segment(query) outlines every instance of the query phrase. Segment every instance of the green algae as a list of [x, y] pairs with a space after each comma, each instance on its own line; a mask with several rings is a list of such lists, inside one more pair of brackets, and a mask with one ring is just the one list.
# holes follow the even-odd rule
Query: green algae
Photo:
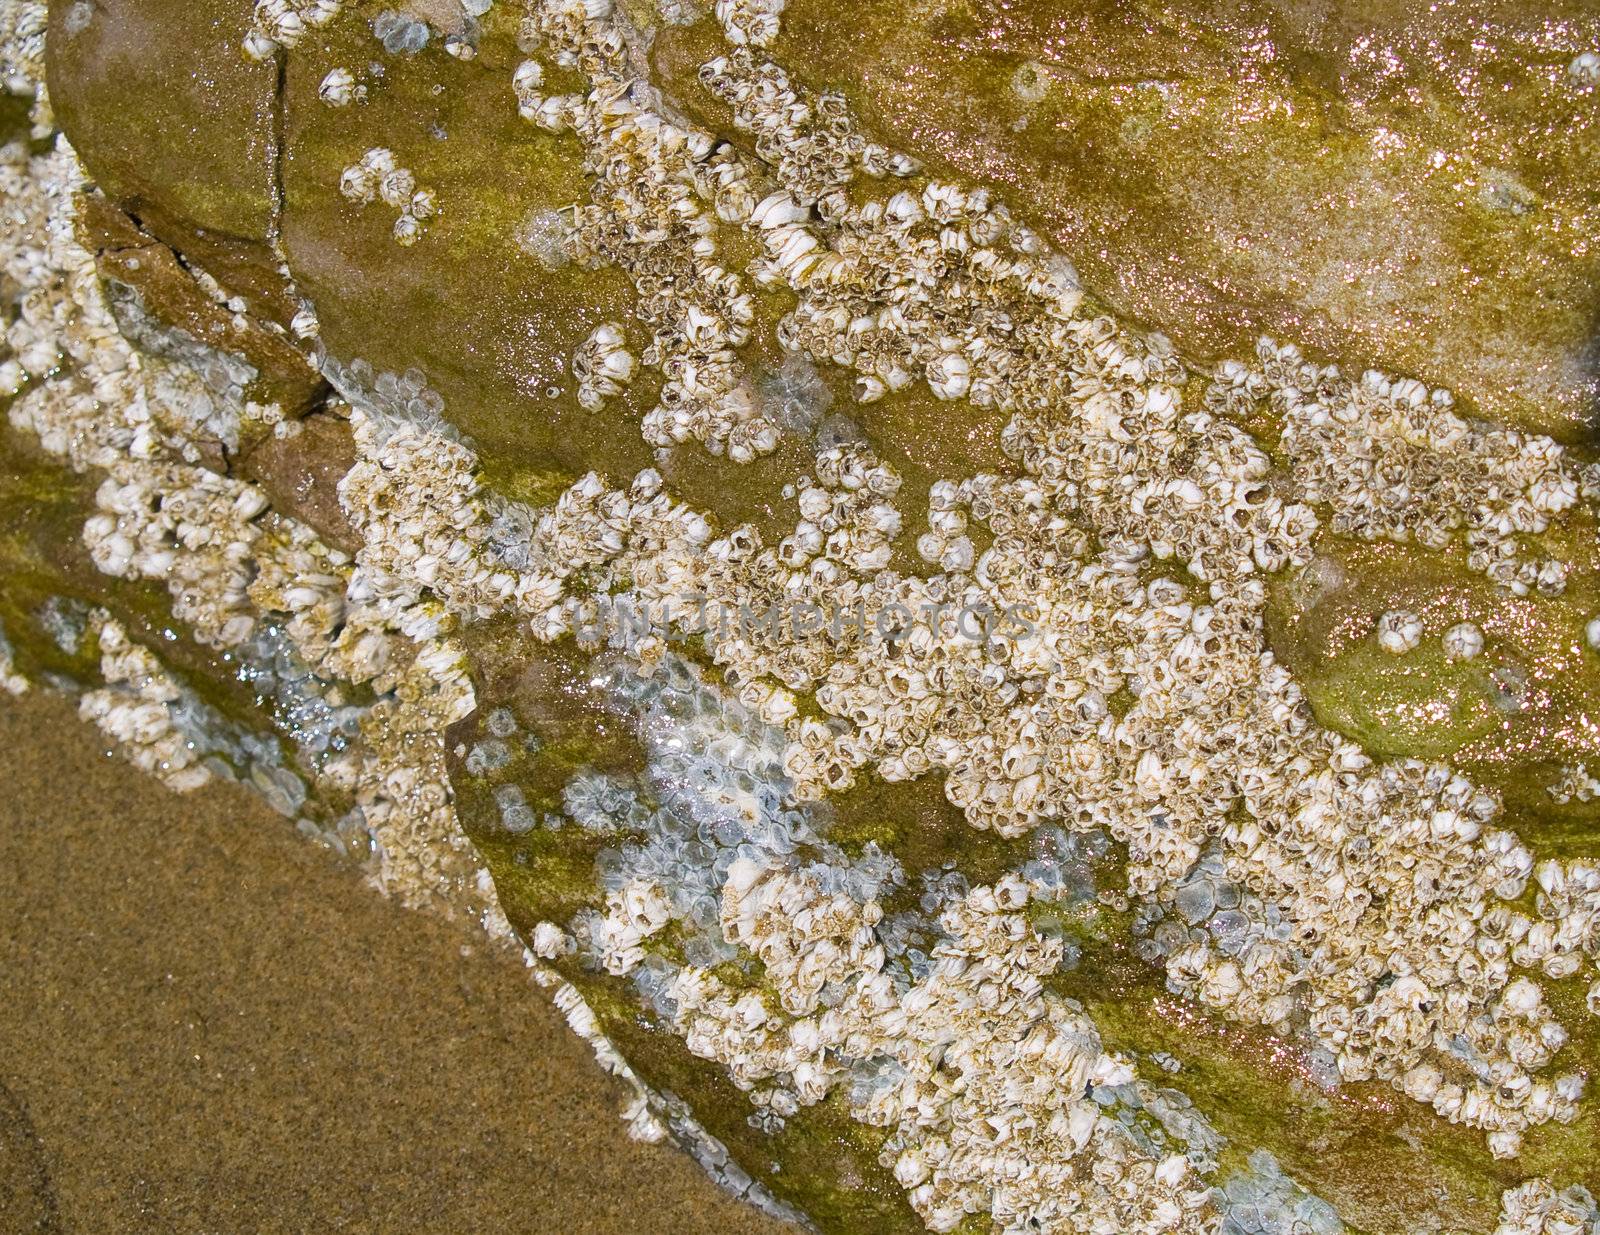
[[[1593, 842], [1600, 802], [1556, 804], [1549, 791], [1565, 767], [1600, 759], [1600, 666], [1584, 639], [1584, 625], [1598, 602], [1592, 547], [1569, 546], [1577, 570], [1563, 595], [1514, 597], [1447, 556], [1404, 545], [1356, 542], [1324, 535], [1315, 562], [1297, 574], [1281, 574], [1272, 580], [1267, 618], [1268, 644], [1300, 682], [1319, 722], [1352, 738], [1377, 757], [1449, 758], [1452, 765], [1503, 796], [1509, 822], [1539, 852], [1574, 855]], [[1391, 609], [1410, 610], [1422, 620], [1425, 634], [1418, 649], [1399, 657], [1380, 649], [1372, 632], [1378, 616]], [[1445, 659], [1440, 641], [1445, 630], [1459, 622], [1475, 622], [1485, 634], [1485, 651], [1475, 659], [1452, 664]], [[1587, 517], [1576, 520], [1578, 536], [1588, 529]]]
[[827, 803], [833, 814], [827, 836], [854, 857], [871, 841], [898, 859], [912, 880], [922, 872], [953, 865], [974, 884], [992, 883], [1026, 859], [1031, 841], [1026, 837], [1010, 839], [976, 831], [944, 795], [942, 775], [931, 773], [912, 780], [891, 782], [865, 769], [851, 788], [828, 797]]

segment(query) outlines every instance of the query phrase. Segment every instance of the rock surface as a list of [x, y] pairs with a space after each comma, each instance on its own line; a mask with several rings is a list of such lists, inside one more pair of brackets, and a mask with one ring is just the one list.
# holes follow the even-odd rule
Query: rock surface
[[1377, 0], [1323, 6], [1294, 3], [1004, 3], [841, 4], [799, 0], [786, 10], [778, 54], [818, 88], [840, 89], [882, 131], [940, 165], [995, 185], [1078, 264], [1088, 285], [1201, 357], [1238, 354], [1267, 332], [1360, 366], [1377, 363], [1449, 385], [1484, 412], [1573, 442], [1591, 437], [1600, 408], [1600, 257], [1592, 241], [1600, 215], [1593, 165], [1600, 156], [1600, 113], [1594, 85], [1568, 67], [1600, 44], [1600, 16], [1582, 0], [1552, 5], [1456, 0], [1443, 5]]
[[[787, 422], [775, 449], [744, 465], [692, 441], [651, 449], [638, 426], [692, 361], [647, 359], [624, 391], [585, 407], [573, 355], [611, 321], [631, 355], [669, 354], [679, 328], [640, 308], [643, 279], [687, 296], [681, 275], [568, 258], [571, 209], [597, 201], [595, 147], [519, 118], [511, 74], [537, 49], [548, 94], [589, 88], [579, 69], [527, 36], [510, 6], [353, 6], [260, 62], [240, 51], [255, 15], [246, 0], [131, 6], [58, 0], [50, 6], [51, 101], [94, 183], [76, 217], [113, 308], [126, 287], [153, 318], [247, 361], [287, 426], [252, 422], [240, 447], [189, 459], [256, 488], [283, 523], [248, 544], [260, 622], [323, 653], [314, 689], [360, 717], [363, 774], [317, 755], [344, 790], [302, 822], [337, 847], [392, 815], [460, 822], [512, 927], [588, 1002], [579, 1023], [613, 1042], [654, 1096], [644, 1107], [734, 1190], [835, 1233], [921, 1231], [928, 1215], [907, 1133], [851, 1116], [900, 1066], [872, 1058], [812, 1103], [724, 1068], [706, 1036], [689, 1043], [652, 974], [701, 968], [732, 990], [747, 1030], [794, 1031], [767, 973], [783, 956], [719, 950], [736, 896], [719, 885], [663, 927], [651, 902], [626, 909], [622, 861], [664, 828], [673, 891], [707, 867], [731, 889], [740, 846], [694, 810], [703, 792], [787, 856], [801, 826], [837, 878], [867, 879], [902, 959], [953, 946], [935, 924], [969, 890], [1029, 869], [1071, 883], [1016, 914], [1062, 962], [1030, 992], [1139, 1062], [1141, 1079], [1084, 1088], [1151, 1155], [1172, 1148], [1216, 1187], [1206, 1204], [1332, 1207], [1357, 1229], [1493, 1229], [1502, 1191], [1532, 1173], [1600, 1186], [1588, 1151], [1600, 1106], [1529, 1128], [1513, 1163], [1384, 1081], [1340, 1074], [1302, 1026], [1230, 1020], [1223, 994], [1179, 997], [1160, 966], [1183, 941], [1242, 930], [1241, 890], [1208, 847], [1172, 897], [1128, 896], [1129, 845], [1079, 851], [1058, 828], [974, 830], [943, 776], [863, 772], [805, 816], [757, 748], [810, 721], [815, 742], [837, 742], [851, 727], [817, 690], [795, 686], [790, 716], [694, 640], [637, 654], [676, 686], [648, 696], [600, 649], [483, 599], [541, 549], [531, 529], [602, 492], [575, 482], [591, 469], [643, 507], [662, 484], [720, 536], [776, 545], [823, 494], [818, 450], [865, 441], [904, 481], [881, 561], [906, 588], [971, 564], [1003, 537], [975, 507], [966, 546], [913, 547], [924, 524], [954, 525], [934, 481], [1016, 472], [999, 412], [970, 399], [965, 358], [874, 400], [843, 364], [785, 355], [795, 295], [758, 268], [759, 239], [721, 218], [702, 237], [752, 287], [749, 336], [731, 348], [750, 399]], [[1336, 532], [1331, 499], [1317, 502], [1314, 553], [1261, 567], [1270, 652], [1302, 687], [1315, 721], [1383, 760], [1446, 760], [1504, 799], [1504, 820], [1546, 860], [1592, 854], [1600, 803], [1600, 678], [1583, 626], [1600, 608], [1591, 469], [1599, 394], [1600, 89], [1578, 65], [1600, 34], [1591, 6], [1506, 3], [1296, 5], [791, 2], [771, 50], [799, 82], [838, 92], [869, 137], [916, 154], [930, 174], [986, 183], [1078, 267], [1088, 300], [1167, 332], [1184, 358], [1167, 369], [1187, 408], [1212, 407], [1212, 365], [1273, 332], [1354, 373], [1377, 364], [1455, 387], [1462, 412], [1546, 433], [1571, 446], [1572, 494], [1548, 528], [1519, 527], [1494, 544], [1567, 563], [1563, 586], [1505, 588], [1468, 563], [1461, 538], [1493, 529], [1510, 482], [1488, 489], [1444, 549]], [[216, 642], [138, 615], [165, 599], [149, 580], [122, 590], [85, 582], [72, 555], [94, 491], [17, 465], [3, 571], [26, 585], [0, 606], [22, 672], [95, 676], [52, 652], [37, 609], [57, 593], [106, 607], [196, 685], [244, 671], [210, 662]], [[757, 165], [753, 198], [786, 188], [774, 155], [701, 86], [700, 62], [729, 48], [711, 16], [631, 4], [618, 10], [632, 64], [657, 76], [609, 98], [616, 115], [690, 115]], [[1285, 359], [1268, 350], [1200, 439], [1260, 444], [1246, 510], [1295, 494]], [[604, 533], [586, 525], [551, 568], [575, 599], [661, 582], [643, 549], [637, 578], [608, 578]], [[250, 700], [214, 699], [290, 746], [305, 739], [298, 653]], [[1579, 976], [1548, 972], [1545, 994], [1567, 1033], [1556, 1068], [1587, 1067], [1600, 1043]], [[1194, 558], [1188, 568], [1137, 557], [1140, 584], [1221, 595]], [[1084, 715], [1112, 728], [1141, 703], [1122, 683], [1082, 695]], [[953, 1036], [934, 1047], [931, 1085], [954, 1086], [971, 1041]], [[692, 774], [676, 772], [661, 716], [708, 745]], [[597, 937], [642, 923], [653, 938], [645, 966]], [[1413, 615], [1421, 632], [1400, 657], [1376, 633], [1388, 613]], [[1405, 957], [1351, 980], [1370, 1005], [1404, 974]], [[1446, 654], [1445, 631], [1470, 619], [1487, 642], [1480, 656]], [[366, 158], [397, 177], [364, 201], [346, 179]], [[395, 52], [376, 33], [426, 21], [427, 47]], [[1412, 475], [1395, 463], [1388, 491], [1427, 488], [1433, 455]], [[470, 708], [431, 699], [454, 688], [456, 655], [471, 681]], [[1464, 1076], [1480, 1065], [1463, 1040], [1434, 1044]], [[412, 859], [427, 878], [438, 833], [418, 825]], [[1063, 516], [1046, 551], [1070, 561], [1077, 524]], [[496, 565], [458, 590], [451, 571], [482, 552]], [[1559, 917], [1522, 871], [1520, 909]], [[641, 541], [671, 543], [671, 520], [657, 510]], [[339, 69], [355, 99], [333, 107], [323, 91]], [[347, 407], [301, 362], [301, 335]], [[205, 292], [207, 275], [245, 308], [225, 311]], [[425, 442], [412, 457], [383, 453], [415, 429]], [[938, 1229], [991, 1230], [975, 1210]], [[472, 883], [457, 850], [440, 882]], [[284, 797], [279, 771], [240, 769]], [[845, 203], [895, 190], [858, 180]], [[1207, 836], [1242, 827], [1237, 803]], [[309, 549], [289, 521], [337, 552]]]

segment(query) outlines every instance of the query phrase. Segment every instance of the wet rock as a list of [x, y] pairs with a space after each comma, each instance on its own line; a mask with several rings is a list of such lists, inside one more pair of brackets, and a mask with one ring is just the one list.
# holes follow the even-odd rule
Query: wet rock
[[[1061, 4], [1030, 0], [1008, 4], [794, 1], [785, 10], [776, 56], [811, 86], [841, 90], [878, 133], [938, 169], [997, 184], [1011, 206], [1046, 233], [1077, 263], [1086, 284], [1126, 312], [1158, 325], [1194, 356], [1238, 354], [1260, 333], [1281, 333], [1359, 369], [1377, 361], [1451, 386], [1486, 413], [1574, 440], [1589, 432], [1600, 407], [1600, 373], [1594, 342], [1600, 315], [1600, 254], [1589, 241], [1600, 213], [1600, 96], [1567, 70], [1576, 55], [1600, 44], [1600, 15], [1584, 0], [1539, 5], [1470, 0], [1427, 6], [1386, 1], [1309, 6], [1279, 1]], [[686, 100], [707, 33], [663, 27], [652, 54]]]
[[[618, 270], [587, 271], [569, 263], [550, 270], [522, 241], [530, 221], [588, 198], [574, 139], [543, 132], [519, 117], [509, 83], [512, 70], [523, 57], [513, 40], [515, 18], [495, 9], [485, 17], [475, 60], [461, 61], [432, 49], [415, 57], [389, 54], [365, 20], [341, 20], [296, 48], [286, 64], [283, 246], [298, 286], [316, 307], [325, 348], [343, 363], [364, 358], [377, 372], [421, 369], [444, 400], [449, 420], [474, 440], [499, 482], [509, 491], [547, 488], [592, 467], [623, 476], [649, 465], [649, 452], [621, 409], [600, 415], [580, 409], [568, 366], [572, 352], [599, 323], [631, 317], [631, 287]], [[438, 203], [413, 242], [403, 247], [394, 236], [398, 211], [380, 199], [362, 206], [340, 193], [342, 171], [374, 149], [386, 149]], [[342, 66], [367, 90], [365, 103], [332, 108], [318, 94], [326, 74]]]
[[201, 683], [207, 698], [230, 717], [261, 729], [267, 722], [257, 711], [255, 693], [238, 681], [226, 657], [196, 641], [185, 623], [175, 617], [167, 588], [156, 582], [113, 577], [98, 570], [81, 536], [83, 522], [95, 512], [94, 496], [100, 477], [73, 473], [43, 453], [31, 436], [0, 422], [0, 606], [0, 622], [20, 669], [27, 677], [76, 689], [100, 683], [98, 649], [83, 636], [91, 609], [104, 608], [115, 616], [134, 641], [156, 649], [163, 662], [188, 680]]
[[80, 198], [78, 218], [79, 240], [97, 255], [98, 270], [111, 288], [113, 306], [137, 300], [138, 312], [168, 333], [165, 337], [125, 314], [118, 321], [124, 331], [142, 334], [139, 345], [157, 353], [212, 351], [238, 358], [253, 372], [243, 384], [242, 395], [261, 404], [276, 403], [287, 418], [297, 418], [319, 402], [327, 387], [311, 363], [281, 334], [263, 325], [257, 318], [231, 308], [202, 286], [180, 256], [143, 229], [127, 214], [101, 195], [91, 194]]
[[337, 486], [356, 458], [348, 422], [328, 411], [310, 415], [300, 422], [298, 432], [286, 437], [268, 436], [240, 458], [238, 469], [240, 476], [261, 486], [275, 508], [310, 525], [330, 545], [353, 555], [362, 543], [340, 504]]
[[193, 4], [148, 4], [127, 0], [68, 0], [51, 5], [47, 45], [48, 84], [56, 116], [102, 191], [136, 218], [143, 228], [250, 300], [255, 311], [286, 326], [295, 309], [272, 246], [277, 201], [276, 64], [248, 61], [239, 50], [252, 13], [251, 0], [201, 0]]
[[[1581, 176], [1595, 139], [1568, 78], [1551, 78], [1587, 27], [1581, 14], [1534, 28], [1513, 6], [1486, 29], [1473, 57], [1424, 39], [1383, 4], [1362, 15], [1368, 39], [1286, 7], [909, 9], [796, 0], [787, 15], [781, 56], [816, 83], [842, 87], [882, 134], [935, 165], [1005, 185], [1016, 211], [1040, 223], [1121, 308], [1170, 327], [1191, 355], [1241, 352], [1269, 328], [1359, 363], [1409, 365], [1457, 385], [1479, 408], [1575, 436], [1594, 375], [1579, 362], [1595, 270], [1578, 240], [1594, 218], [1594, 188]], [[780, 489], [813, 463], [813, 441], [868, 440], [906, 478], [906, 521], [919, 524], [933, 479], [1008, 468], [998, 449], [999, 419], [913, 387], [857, 408], [837, 372], [788, 362], [774, 343], [787, 292], [764, 295], [750, 344], [739, 353], [758, 394], [789, 431], [777, 452], [741, 470], [692, 448], [656, 454], [636, 424], [657, 393], [648, 371], [597, 411], [581, 408], [569, 359], [600, 322], [618, 321], [632, 351], [644, 354], [633, 289], [621, 273], [564, 260], [562, 211], [588, 197], [578, 144], [518, 119], [511, 89], [516, 15], [508, 5], [469, 16], [445, 0], [352, 10], [266, 66], [240, 55], [243, 1], [202, 8], [206, 93], [172, 103], [186, 124], [119, 134], [132, 154], [113, 147], [109, 112], [171, 85], [176, 71], [161, 33], [194, 17], [60, 1], [56, 71], [70, 132], [109, 195], [101, 261], [167, 325], [201, 333], [214, 321], [194, 302], [182, 265], [192, 257], [224, 281], [261, 276], [282, 323], [292, 302], [275, 263], [314, 308], [328, 373], [448, 423], [470, 439], [497, 497], [543, 503], [591, 467], [616, 479], [656, 463], [675, 496], [766, 529], [793, 526]], [[1569, 717], [1598, 731], [1576, 618], [1600, 608], [1600, 596], [1517, 601], [1462, 579], [1458, 563], [1328, 542], [1311, 570], [1283, 580], [1272, 646], [1302, 681], [1321, 721], [1381, 754], [1449, 757], [1503, 791], [1518, 825], [1543, 826], [1547, 780], [1581, 753]], [[714, 780], [745, 813], [663, 824], [672, 887], [740, 840], [791, 853], [790, 830], [754, 837], [783, 798], [774, 776], [666, 756], [596, 683], [606, 667], [569, 641], [545, 645], [512, 619], [441, 620], [470, 667], [477, 709], [443, 729], [454, 818], [491, 872], [508, 921], [582, 935], [637, 837], [629, 802], [657, 764], [655, 791], [690, 801]], [[1408, 1107], [1327, 1103], [1289, 1135], [1284, 1060], [1301, 1048], [1183, 1006], [1134, 974], [1121, 935], [1130, 902], [1077, 877], [1039, 921], [1053, 938], [1071, 935], [1052, 983], [1119, 1032], [1120, 1046], [1180, 1060], [1239, 1146], [1299, 1144], [1292, 1170], [1367, 1226], [1395, 1215], [1413, 1230], [1447, 1207], [1394, 1194], [1393, 1181], [1458, 1161], [1450, 1225], [1483, 1227], [1493, 1183], [1481, 1147]], [[553, 962], [590, 1000], [596, 1022], [656, 1089], [685, 1096], [727, 1147], [713, 1162], [802, 1206], [828, 1231], [922, 1229], [885, 1166], [883, 1132], [850, 1122], [838, 1096], [787, 1117], [758, 1109], [721, 1071], [662, 1030], [671, 1010], [598, 969], [591, 937]], [[812, 818], [838, 849], [840, 878], [876, 863], [910, 872], [904, 889], [885, 888], [888, 933], [912, 976], [927, 976], [922, 934], [958, 884], [963, 892], [1024, 864], [1041, 887], [1067, 886], [1027, 840], [974, 833], [933, 774], [905, 784], [863, 778]], [[347, 425], [330, 411], [227, 459], [273, 501], [349, 552], [359, 543], [339, 505], [337, 484], [354, 457]], [[1212, 878], [1185, 886], [1164, 929], [1243, 956], [1261, 932], [1236, 887]], [[658, 964], [729, 965], [729, 982], [750, 972], [721, 937], [714, 890], [662, 941]], [[656, 60], [678, 102], [726, 129], [689, 79], [708, 45], [706, 24], [655, 31]], [[1371, 637], [1377, 615], [1416, 612], [1424, 641], [1400, 658]], [[204, 157], [183, 147], [219, 125], [236, 164], [217, 186], [204, 181]], [[1268, 1229], [1261, 1198], [1321, 1217], [1273, 1182], [1242, 1197], [1238, 1230]], [[1445, 656], [1442, 631], [1466, 619], [1480, 624], [1489, 646], [1479, 658]], [[404, 168], [405, 192], [347, 193], [350, 169]], [[134, 59], [117, 99], [79, 75]], [[748, 723], [748, 708], [679, 684], [677, 694]], [[288, 780], [264, 774], [262, 788], [293, 814], [303, 803]], [[1296, 1064], [1288, 1083], [1331, 1086], [1327, 1069]], [[1581, 801], [1559, 818], [1579, 836], [1597, 810]], [[718, 733], [744, 760], [750, 733]], [[445, 801], [437, 761], [421, 789]], [[636, 26], [654, 20], [643, 5], [624, 6]]]

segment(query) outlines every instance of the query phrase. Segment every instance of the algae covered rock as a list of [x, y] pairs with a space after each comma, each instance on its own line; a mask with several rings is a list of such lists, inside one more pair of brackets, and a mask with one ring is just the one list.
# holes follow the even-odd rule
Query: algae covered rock
[[1591, 169], [1600, 153], [1600, 118], [1584, 56], [1600, 44], [1600, 22], [1591, 5], [1451, 4], [1057, 4], [847, 4], [802, 0], [787, 8], [777, 54], [813, 88], [840, 90], [885, 133], [943, 168], [994, 183], [1081, 268], [1089, 285], [1198, 356], [1243, 352], [1259, 333], [1280, 334], [1320, 351], [1427, 375], [1454, 388], [1490, 414], [1576, 441], [1600, 408], [1596, 257], [1590, 240], [1600, 206]]
[[189, 6], [91, 3], [52, 6], [47, 64], [55, 83], [50, 94], [59, 121], [71, 126], [73, 143], [94, 178], [154, 235], [212, 271], [236, 292], [259, 300], [258, 311], [278, 319], [286, 302], [272, 247], [277, 210], [277, 75], [274, 66], [243, 61], [235, 51], [249, 25], [249, 9], [232, 0]]
[[[734, 1192], [823, 1232], [1549, 1230], [1595, 1221], [1591, 1069], [1600, 996], [1600, 565], [1595, 556], [1594, 184], [1600, 31], [1593, 14], [1520, 6], [1227, 6], [766, 4], [333, 4], [331, 0], [105, 7], [60, 0], [49, 11], [50, 96], [72, 148], [7, 147], [4, 241], [11, 432], [74, 469], [47, 507], [16, 513], [121, 582], [85, 599], [116, 679], [89, 709], [135, 757], [160, 769], [191, 709], [175, 673], [251, 684], [283, 758], [222, 761], [408, 901], [464, 911], [522, 946], [573, 1025], [636, 1090], [635, 1133], [677, 1138]], [[4, 567], [39, 595], [7, 605], [7, 673], [71, 675], [36, 645], [40, 606], [78, 593], [23, 536]], [[180, 636], [133, 620], [166, 584]]]

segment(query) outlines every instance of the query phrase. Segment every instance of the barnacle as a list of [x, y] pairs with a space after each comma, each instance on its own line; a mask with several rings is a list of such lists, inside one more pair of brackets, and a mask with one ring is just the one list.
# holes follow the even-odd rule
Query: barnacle
[[1401, 610], [1392, 610], [1381, 615], [1376, 628], [1379, 644], [1385, 651], [1395, 655], [1400, 655], [1415, 649], [1420, 642], [1423, 628], [1420, 620], [1415, 614]]
[[1481, 653], [1485, 643], [1483, 633], [1480, 628], [1471, 623], [1460, 623], [1451, 627], [1443, 634], [1442, 641], [1446, 656], [1452, 660], [1472, 660]]
[[358, 82], [348, 69], [336, 68], [329, 71], [319, 86], [319, 97], [332, 108], [347, 107], [350, 103], [364, 101], [367, 93], [366, 86]]

